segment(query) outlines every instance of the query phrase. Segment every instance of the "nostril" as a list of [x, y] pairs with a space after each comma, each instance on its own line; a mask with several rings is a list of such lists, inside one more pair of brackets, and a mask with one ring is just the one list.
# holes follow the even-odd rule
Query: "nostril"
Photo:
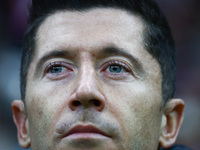
[[73, 101], [72, 104], [73, 106], [77, 107], [81, 105], [81, 102], [79, 101]]
[[89, 99], [91, 100], [85, 99], [80, 100], [74, 99], [70, 101], [69, 104], [69, 108], [73, 111], [77, 110], [77, 109], [81, 110], [82, 109], [86, 109], [91, 108], [95, 109], [99, 111], [102, 111], [105, 105], [105, 104], [103, 100], [95, 99]]
[[99, 107], [101, 106], [101, 102], [98, 100], [94, 100], [96, 99], [90, 101], [94, 106]]

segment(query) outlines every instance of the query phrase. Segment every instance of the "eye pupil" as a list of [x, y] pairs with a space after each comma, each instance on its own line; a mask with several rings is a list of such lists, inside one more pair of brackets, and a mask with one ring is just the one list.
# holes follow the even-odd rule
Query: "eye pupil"
[[109, 71], [115, 73], [120, 73], [122, 71], [122, 67], [118, 65], [113, 65], [109, 66]]
[[62, 67], [60, 66], [55, 66], [51, 68], [50, 71], [52, 73], [58, 73], [62, 72]]

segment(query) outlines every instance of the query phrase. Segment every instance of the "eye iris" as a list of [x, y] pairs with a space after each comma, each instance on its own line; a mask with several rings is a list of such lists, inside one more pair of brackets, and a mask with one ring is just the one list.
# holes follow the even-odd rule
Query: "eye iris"
[[63, 68], [64, 67], [59, 66], [55, 66], [51, 68], [50, 71], [52, 73], [58, 73], [62, 72]]
[[113, 65], [109, 66], [109, 71], [115, 73], [120, 73], [122, 71], [122, 67], [118, 65]]

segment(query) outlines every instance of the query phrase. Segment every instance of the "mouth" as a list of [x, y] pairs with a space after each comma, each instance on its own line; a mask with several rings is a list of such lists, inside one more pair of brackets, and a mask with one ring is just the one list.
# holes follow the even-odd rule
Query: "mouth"
[[67, 137], [65, 138], [76, 139], [98, 139], [107, 138], [111, 138], [110, 136], [103, 131], [99, 129], [94, 126], [90, 125], [78, 125], [74, 127], [67, 132], [64, 136], [64, 138]]

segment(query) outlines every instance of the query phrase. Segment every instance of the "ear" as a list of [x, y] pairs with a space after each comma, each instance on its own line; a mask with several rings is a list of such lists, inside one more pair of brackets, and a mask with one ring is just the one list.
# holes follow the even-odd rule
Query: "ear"
[[159, 140], [160, 144], [160, 146], [164, 148], [168, 148], [172, 146], [175, 142], [181, 126], [183, 120], [183, 116], [184, 104], [183, 100], [179, 99], [173, 99], [166, 103], [166, 104], [164, 108], [164, 111], [162, 119], [162, 124], [161, 135]]
[[26, 148], [30, 147], [30, 138], [28, 132], [28, 121], [23, 101], [19, 100], [16, 100], [12, 102], [13, 117], [15, 125], [16, 125], [18, 134], [17, 133], [18, 137], [18, 141], [21, 147]]

